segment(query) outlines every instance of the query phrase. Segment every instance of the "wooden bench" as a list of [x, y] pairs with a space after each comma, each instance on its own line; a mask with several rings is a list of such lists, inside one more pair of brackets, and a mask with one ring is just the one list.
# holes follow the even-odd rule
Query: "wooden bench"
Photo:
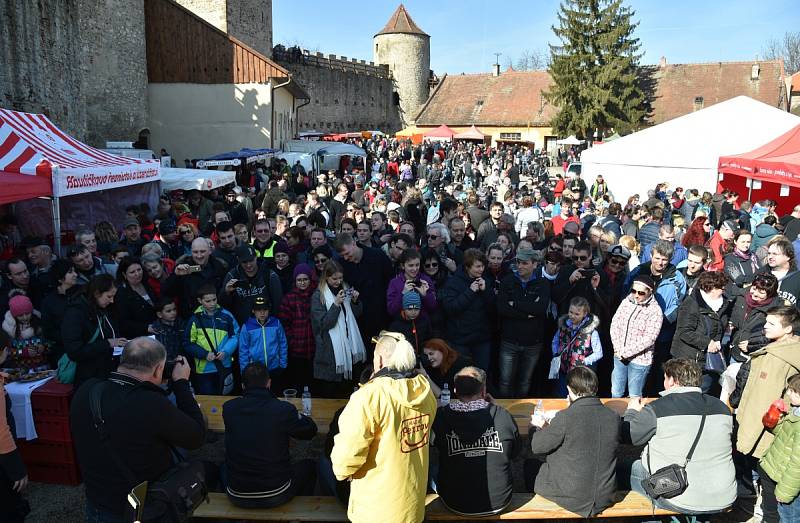
[[[211, 518], [237, 520], [278, 521], [347, 521], [347, 508], [331, 496], [296, 497], [286, 504], [272, 509], [242, 509], [231, 504], [226, 495], [221, 493], [210, 493], [210, 503], [201, 505], [194, 513], [194, 518]], [[503, 513], [486, 517], [490, 520], [562, 519], [581, 519], [581, 516], [568, 511], [541, 496], [521, 493], [514, 494], [511, 503]], [[627, 492], [619, 491], [614, 505], [594, 517], [605, 518], [643, 517], [670, 515], [675, 513], [661, 509], [655, 509], [647, 498], [633, 491]], [[466, 518], [447, 510], [435, 494], [428, 494], [426, 501], [426, 520], [433, 521], [462, 520]], [[376, 514], [376, 522], [380, 519]]]
[[[234, 398], [230, 396], [208, 396], [198, 395], [196, 398], [201, 409], [208, 419], [209, 429], [215, 432], [224, 432], [225, 428], [222, 416], [222, 404]], [[330, 423], [334, 415], [348, 400], [336, 399], [312, 398], [312, 417], [317, 424], [319, 432], [324, 434], [328, 432]], [[499, 399], [495, 402], [509, 411], [516, 421], [521, 434], [527, 434], [531, 415], [538, 399]], [[627, 399], [621, 398], [605, 398], [601, 400], [607, 407], [621, 415], [625, 412], [627, 405]], [[548, 411], [565, 409], [568, 405], [567, 399], [542, 399], [543, 408]], [[290, 400], [300, 411], [302, 408], [301, 399], [295, 399]], [[644, 398], [645, 403], [653, 401], [653, 398]]]

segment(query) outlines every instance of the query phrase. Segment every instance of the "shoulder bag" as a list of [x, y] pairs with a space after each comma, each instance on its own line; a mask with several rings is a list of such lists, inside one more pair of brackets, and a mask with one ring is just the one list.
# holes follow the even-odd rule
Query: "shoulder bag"
[[[128, 498], [137, 500], [135, 521], [142, 523], [181, 523], [190, 519], [195, 509], [204, 501], [208, 502], [208, 490], [205, 479], [205, 467], [201, 461], [180, 461], [155, 482], [139, 482], [132, 471], [124, 462], [110, 443], [110, 437], [105, 428], [101, 407], [102, 393], [112, 384], [106, 380], [94, 385], [89, 395], [90, 407], [94, 426], [102, 442], [119, 471], [133, 488]], [[136, 494], [141, 490], [146, 490], [145, 499]], [[131, 387], [128, 393], [137, 387]], [[173, 454], [179, 456], [173, 449]]]
[[[668, 499], [673, 498], [685, 492], [688, 487], [688, 481], [686, 468], [692, 457], [701, 436], [704, 426], [706, 418], [706, 413], [704, 410], [698, 431], [683, 465], [673, 464], [668, 465], [650, 474], [648, 478], [642, 481], [642, 486], [649, 497], [654, 500], [661, 498]], [[650, 448], [648, 444], [647, 457], [648, 470], [652, 470], [650, 463]], [[702, 396], [704, 407], [706, 402], [705, 396]]]
[[[212, 362], [216, 369], [219, 383], [219, 390], [221, 395], [227, 395], [232, 392], [234, 385], [232, 368], [226, 368], [222, 361], [216, 359]], [[204, 326], [199, 329], [201, 329], [212, 353], [217, 356], [216, 345], [212, 341]]]

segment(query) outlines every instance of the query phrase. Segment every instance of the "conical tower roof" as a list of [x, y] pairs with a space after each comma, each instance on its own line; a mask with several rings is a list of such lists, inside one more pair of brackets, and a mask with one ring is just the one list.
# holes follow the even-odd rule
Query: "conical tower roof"
[[383, 29], [375, 35], [400, 33], [411, 34], [415, 34], [429, 37], [412, 19], [403, 4], [401, 3], [392, 15]]

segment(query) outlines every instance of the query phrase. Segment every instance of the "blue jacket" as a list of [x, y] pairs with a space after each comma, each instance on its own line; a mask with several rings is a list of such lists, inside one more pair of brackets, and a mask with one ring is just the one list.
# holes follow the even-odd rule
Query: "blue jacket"
[[[657, 302], [661, 308], [667, 322], [674, 325], [677, 319], [678, 308], [687, 292], [686, 282], [684, 276], [672, 265], [668, 265], [661, 280], [657, 285], [655, 296]], [[625, 295], [629, 294], [634, 278], [641, 273], [650, 275], [650, 262], [641, 265], [631, 271], [625, 283]], [[665, 325], [662, 325], [662, 333], [665, 332]]]
[[[688, 259], [688, 251], [683, 245], [678, 242], [674, 242], [674, 252], [670, 263], [676, 267], [683, 261]], [[652, 248], [655, 242], [653, 242], [644, 247], [640, 256], [640, 263], [643, 263], [651, 261], [652, 255]]]
[[232, 364], [232, 354], [236, 351], [238, 344], [238, 336], [239, 326], [230, 312], [218, 306], [212, 315], [208, 315], [201, 305], [194, 312], [187, 323], [185, 334], [185, 346], [186, 353], [194, 358], [195, 372], [201, 374], [218, 372], [216, 366], [206, 359], [212, 347], [218, 352], [226, 353], [222, 361], [224, 368], [230, 368]]
[[284, 370], [287, 366], [287, 359], [288, 345], [284, 330], [280, 322], [276, 317], [270, 316], [265, 325], [261, 325], [254, 317], [250, 317], [241, 328], [239, 335], [239, 357], [240, 367], [242, 372], [250, 362], [263, 362], [270, 371], [279, 368]]

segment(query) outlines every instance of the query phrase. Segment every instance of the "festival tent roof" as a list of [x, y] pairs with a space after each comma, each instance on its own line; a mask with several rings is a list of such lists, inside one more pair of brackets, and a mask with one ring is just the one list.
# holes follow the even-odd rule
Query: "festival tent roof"
[[251, 163], [262, 160], [266, 160], [275, 153], [274, 149], [265, 148], [259, 149], [243, 148], [238, 151], [233, 151], [219, 154], [203, 160], [201, 160], [197, 163], [198, 167], [202, 167], [232, 165], [236, 166], [240, 165], [242, 159], [247, 163]]
[[188, 191], [193, 189], [205, 191], [224, 186], [235, 182], [235, 171], [226, 171], [199, 169], [171, 168], [167, 168], [161, 167], [161, 188], [165, 191], [171, 191], [179, 189]]
[[486, 135], [479, 130], [474, 124], [469, 129], [463, 132], [454, 135], [453, 137], [454, 139], [477, 140], [484, 140]]
[[556, 144], [561, 145], [579, 145], [585, 142], [584, 141], [579, 139], [574, 135], [570, 135], [569, 137], [561, 140], [557, 140]]
[[321, 141], [288, 140], [283, 147], [286, 152], [300, 152], [312, 154], [327, 155], [339, 155], [366, 156], [366, 152], [359, 147], [351, 144]]
[[7, 204], [34, 198], [52, 195], [52, 182], [49, 176], [29, 176], [17, 173], [0, 171], [0, 182], [3, 188], [0, 192], [0, 205]]
[[[160, 180], [159, 161], [130, 158], [110, 154], [86, 145], [65, 133], [49, 120], [45, 115], [19, 112], [0, 108], [0, 183], [4, 184], [3, 199], [8, 199], [3, 180], [9, 175], [9, 182], [16, 175], [28, 176], [32, 186], [38, 186], [39, 190], [23, 190], [18, 194], [23, 197], [53, 195], [58, 197], [110, 189]], [[51, 179], [51, 190], [43, 194], [42, 182], [33, 180], [34, 175]]]
[[452, 139], [455, 134], [453, 130], [448, 126], [444, 124], [434, 129], [430, 130], [424, 132], [424, 138], [447, 138]]
[[697, 188], [700, 192], [716, 190], [718, 157], [752, 149], [771, 140], [799, 124], [800, 118], [784, 111], [744, 96], [740, 96], [706, 108], [587, 150], [581, 154], [582, 175], [587, 181], [592, 180], [599, 174], [603, 175], [617, 202], [635, 194], [645, 197], [648, 189], [653, 189], [657, 183], [668, 182], [672, 187]]
[[718, 165], [719, 172], [748, 178], [800, 187], [800, 124], [787, 132], [764, 145], [752, 151], [736, 155], [719, 157]]

